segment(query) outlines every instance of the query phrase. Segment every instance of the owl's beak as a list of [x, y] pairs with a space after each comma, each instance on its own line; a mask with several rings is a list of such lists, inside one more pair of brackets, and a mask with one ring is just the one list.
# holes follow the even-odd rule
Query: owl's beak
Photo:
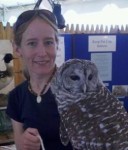
[[83, 93], [86, 93], [87, 88], [85, 84], [84, 85], [82, 91], [83, 89]]

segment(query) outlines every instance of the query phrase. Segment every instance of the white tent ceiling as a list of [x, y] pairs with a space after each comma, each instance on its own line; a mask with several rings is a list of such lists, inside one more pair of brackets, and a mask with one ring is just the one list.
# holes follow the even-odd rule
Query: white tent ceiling
[[[39, 0], [0, 0], [0, 22], [1, 20], [3, 21], [7, 20], [9, 15], [15, 14], [16, 16], [23, 11], [30, 9], [33, 9], [36, 4]], [[70, 5], [78, 4], [82, 2], [87, 3], [85, 2], [89, 3], [87, 2], [101, 1], [99, 0], [42, 0], [40, 6], [40, 8], [52, 9], [51, 5], [54, 3], [60, 3], [62, 7], [65, 5], [66, 5], [66, 7]]]
[[[103, 19], [106, 25], [107, 23], [115, 24], [119, 24], [119, 22], [123, 24], [127, 24], [125, 22], [127, 21], [128, 15], [128, 0], [42, 0], [40, 7], [41, 8], [46, 8], [51, 9], [51, 5], [50, 5], [49, 1], [54, 2], [60, 2], [60, 3], [62, 7], [62, 13], [66, 19], [66, 22], [68, 23], [72, 22], [70, 23], [88, 24], [86, 23], [95, 24], [103, 24]], [[31, 9], [33, 9], [38, 0], [0, 0], [0, 21], [1, 21], [6, 25], [7, 22], [13, 22], [19, 14], [26, 10]], [[79, 17], [79, 22], [78, 20]], [[124, 14], [125, 12], [125, 16]]]
[[37, 2], [37, 0], [0, 0], [0, 5], [1, 9], [4, 5], [4, 7], [11, 7], [19, 5], [18, 6], [20, 5], [33, 4]]
[[[15, 6], [13, 7], [21, 5], [22, 6], [23, 5], [34, 4], [39, 0], [0, 0], [0, 8], [7, 7], [11, 7]], [[59, 2], [64, 4], [65, 3], [76, 3], [77, 2], [78, 3], [82, 1], [85, 2], [100, 1], [98, 0], [47, 0], [48, 1]], [[42, 0], [42, 3], [44, 3], [44, 1], [47, 1], [45, 0]]]

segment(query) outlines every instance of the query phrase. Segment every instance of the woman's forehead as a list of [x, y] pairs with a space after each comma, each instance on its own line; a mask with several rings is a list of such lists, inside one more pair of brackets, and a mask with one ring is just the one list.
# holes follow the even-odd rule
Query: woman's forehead
[[34, 19], [29, 25], [26, 29], [24, 33], [23, 32], [23, 37], [29, 38], [34, 37], [49, 37], [50, 38], [55, 37], [55, 32], [53, 28], [46, 22], [44, 20], [38, 19]]
[[33, 20], [32, 21], [28, 26], [26, 30], [28, 29], [29, 30], [33, 30], [34, 27], [34, 30], [39, 29], [37, 28], [44, 30], [45, 31], [49, 30], [50, 32], [55, 30], [47, 23], [47, 22], [42, 19], [38, 18], [36, 18]]

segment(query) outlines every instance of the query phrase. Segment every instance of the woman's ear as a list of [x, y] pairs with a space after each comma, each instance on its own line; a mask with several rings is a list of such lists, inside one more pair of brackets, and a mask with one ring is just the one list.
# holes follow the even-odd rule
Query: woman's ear
[[17, 56], [21, 57], [22, 56], [20, 51], [20, 47], [16, 45], [16, 44], [13, 40], [12, 45], [14, 53], [16, 53]]

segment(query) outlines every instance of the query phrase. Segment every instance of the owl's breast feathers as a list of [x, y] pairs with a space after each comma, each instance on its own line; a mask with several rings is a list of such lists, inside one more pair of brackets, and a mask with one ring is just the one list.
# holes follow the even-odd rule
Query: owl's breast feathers
[[128, 149], [128, 118], [127, 113], [122, 105], [119, 101], [120, 100], [116, 99], [106, 87], [101, 87], [99, 91], [87, 94], [87, 97], [69, 105], [66, 109], [60, 106], [61, 110], [61, 118], [68, 136], [72, 143], [74, 147], [79, 149], [82, 150], [86, 150], [87, 148], [90, 150], [96, 149], [101, 150], [123, 150]]

